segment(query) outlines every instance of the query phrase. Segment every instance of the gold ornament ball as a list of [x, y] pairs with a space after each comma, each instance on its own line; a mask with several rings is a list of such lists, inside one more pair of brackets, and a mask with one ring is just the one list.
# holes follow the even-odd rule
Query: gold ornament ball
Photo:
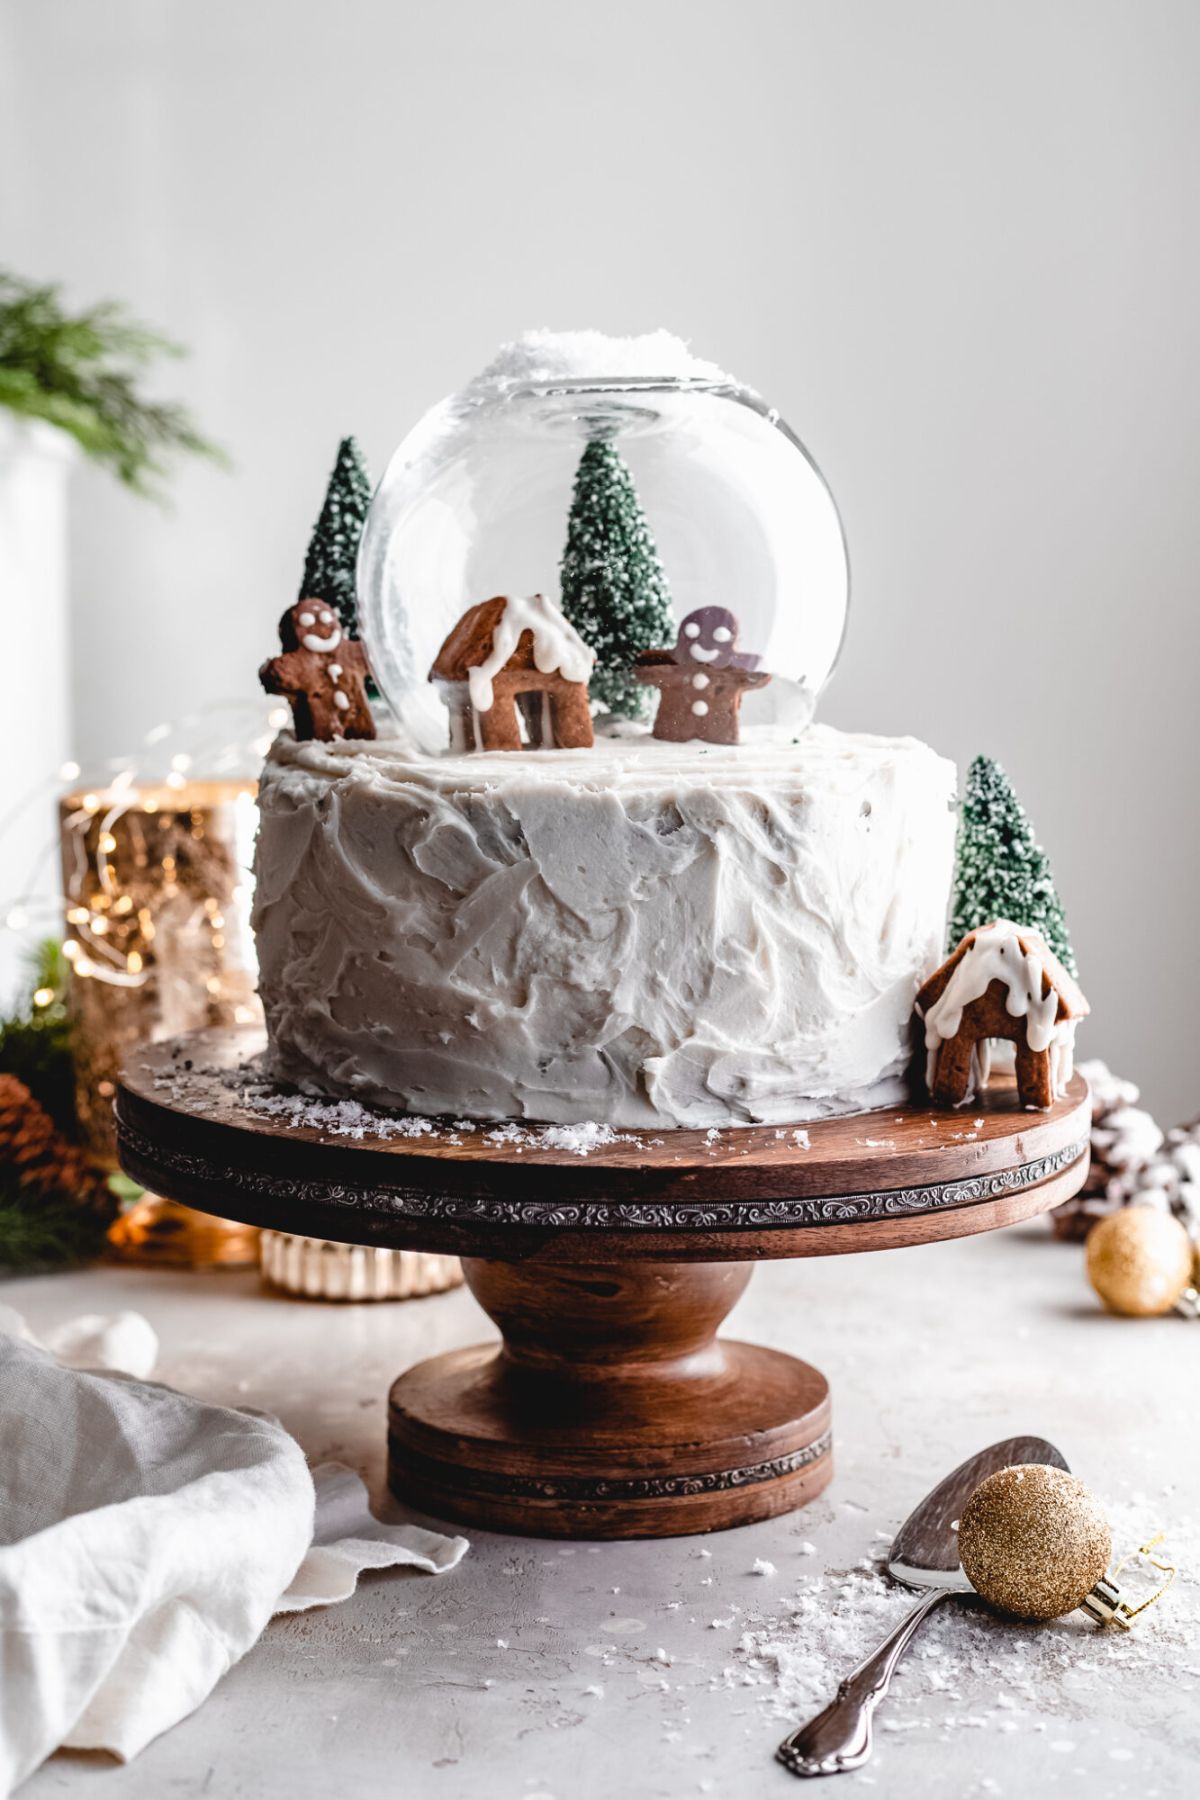
[[1171, 1311], [1193, 1279], [1194, 1251], [1186, 1228], [1172, 1214], [1145, 1206], [1129, 1206], [1114, 1213], [1096, 1225], [1086, 1241], [1086, 1267], [1089, 1280], [1104, 1304], [1113, 1312], [1129, 1316], [1159, 1316]]
[[1060, 1617], [1077, 1607], [1106, 1572], [1111, 1554], [1111, 1532], [1103, 1511], [1081, 1481], [1065, 1471], [1050, 1466], [1024, 1465], [1004, 1469], [987, 1478], [973, 1493], [961, 1517], [958, 1538], [962, 1567], [977, 1591], [993, 1606], [1020, 1618], [1039, 1621]]

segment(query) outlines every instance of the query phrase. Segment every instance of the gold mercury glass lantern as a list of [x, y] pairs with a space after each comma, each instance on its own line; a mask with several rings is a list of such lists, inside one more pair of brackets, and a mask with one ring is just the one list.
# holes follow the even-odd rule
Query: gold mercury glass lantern
[[[59, 813], [66, 923], [64, 953], [72, 965], [70, 1009], [78, 1118], [90, 1153], [101, 1163], [117, 1166], [111, 1103], [120, 1066], [136, 1044], [207, 1027], [253, 1024], [260, 1018], [250, 914], [256, 783], [246, 776], [193, 779], [188, 754], [180, 751], [162, 780], [149, 780], [127, 768], [106, 785], [75, 789], [61, 798]], [[118, 1253], [136, 1260], [197, 1266], [256, 1263], [259, 1236], [252, 1228], [210, 1217], [146, 1194], [114, 1226], [110, 1238]]]

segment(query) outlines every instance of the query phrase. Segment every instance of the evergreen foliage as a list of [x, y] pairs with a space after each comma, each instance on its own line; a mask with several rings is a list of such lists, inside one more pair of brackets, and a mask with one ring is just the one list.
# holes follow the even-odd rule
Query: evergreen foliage
[[139, 389], [145, 371], [161, 358], [182, 355], [180, 347], [132, 317], [120, 304], [107, 302], [75, 314], [64, 309], [59, 286], [34, 284], [0, 269], [0, 405], [22, 416], [46, 421], [74, 437], [88, 456], [113, 472], [128, 488], [154, 496], [175, 454], [196, 454], [225, 461], [220, 452], [200, 434], [189, 411], [180, 404], [149, 400]]
[[46, 1198], [28, 1191], [7, 1168], [0, 1167], [0, 1269], [9, 1274], [42, 1272], [95, 1259], [104, 1249], [106, 1225], [95, 1213], [83, 1207], [71, 1193], [59, 1193]]
[[22, 996], [10, 1017], [0, 1019], [0, 1268], [28, 1272], [61, 1266], [98, 1256], [118, 1204], [117, 1180], [92, 1167], [84, 1151], [73, 1141], [77, 1134], [67, 1001], [68, 966], [58, 943], [51, 940], [40, 946], [30, 963], [28, 992]]
[[356, 577], [357, 554], [371, 498], [371, 486], [364, 459], [353, 435], [342, 439], [327, 487], [323, 506], [309, 542], [298, 599], [313, 598], [333, 607], [347, 635], [357, 638]]
[[71, 1138], [77, 1130], [67, 997], [69, 968], [60, 943], [52, 938], [39, 945], [29, 959], [25, 990], [16, 1001], [10, 1016], [0, 1017], [0, 1073], [17, 1077], [51, 1117], [58, 1131]]
[[955, 883], [948, 947], [952, 951], [968, 931], [1001, 918], [1039, 931], [1070, 974], [1078, 973], [1062, 905], [1055, 889], [1049, 859], [1035, 839], [1031, 825], [1003, 768], [991, 759], [979, 755], [969, 767], [959, 826]]
[[632, 718], [644, 713], [652, 696], [647, 688], [634, 679], [630, 666], [641, 651], [674, 643], [676, 634], [667, 581], [627, 464], [613, 444], [596, 438], [587, 445], [577, 471], [561, 574], [562, 610], [598, 658], [589, 684], [592, 698], [613, 715]]

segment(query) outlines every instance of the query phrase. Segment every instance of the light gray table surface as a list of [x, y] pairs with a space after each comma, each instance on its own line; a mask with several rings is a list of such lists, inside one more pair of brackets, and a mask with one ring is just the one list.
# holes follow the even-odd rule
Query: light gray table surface
[[[614, 1796], [786, 1796], [800, 1790], [771, 1757], [797, 1706], [830, 1692], [854, 1656], [871, 1645], [902, 1604], [871, 1570], [896, 1526], [937, 1477], [986, 1442], [1022, 1431], [1048, 1435], [1110, 1507], [1118, 1540], [1165, 1525], [1191, 1561], [1166, 1599], [1120, 1642], [1076, 1620], [1036, 1631], [953, 1605], [931, 1623], [929, 1640], [900, 1672], [873, 1765], [817, 1792], [939, 1799], [975, 1795], [1193, 1795], [1200, 1766], [1200, 1431], [1200, 1328], [1178, 1319], [1132, 1323], [1103, 1316], [1082, 1279], [1082, 1256], [1037, 1222], [1001, 1234], [909, 1250], [763, 1266], [730, 1321], [731, 1333], [799, 1352], [823, 1368], [833, 1382], [837, 1469], [830, 1489], [809, 1509], [763, 1524], [702, 1538], [594, 1545], [474, 1533], [466, 1560], [448, 1576], [370, 1575], [346, 1604], [277, 1620], [198, 1712], [122, 1768], [103, 1756], [57, 1755], [20, 1791], [29, 1800], [62, 1794], [120, 1800], [245, 1800], [487, 1796], [487, 1800], [608, 1800]], [[414, 1359], [491, 1333], [466, 1291], [423, 1302], [339, 1307], [264, 1294], [254, 1276], [106, 1269], [0, 1283], [0, 1299], [21, 1311], [36, 1332], [84, 1312], [144, 1311], [163, 1340], [157, 1378], [212, 1400], [275, 1412], [315, 1461], [335, 1457], [362, 1471], [384, 1513], [384, 1401], [389, 1380]]]

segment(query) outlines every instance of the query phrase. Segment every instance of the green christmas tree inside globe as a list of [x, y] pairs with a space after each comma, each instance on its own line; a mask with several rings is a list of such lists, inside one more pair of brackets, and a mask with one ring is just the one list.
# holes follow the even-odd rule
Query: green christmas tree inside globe
[[649, 709], [650, 691], [632, 677], [631, 665], [642, 650], [674, 644], [676, 631], [667, 579], [641, 507], [629, 467], [614, 445], [598, 437], [589, 442], [578, 465], [561, 570], [562, 610], [597, 656], [590, 684], [592, 698], [614, 717], [637, 718]]
[[1032, 826], [1002, 766], [980, 755], [969, 766], [959, 826], [955, 886], [947, 947], [952, 950], [969, 931], [1000, 918], [1038, 931], [1070, 974], [1078, 974], [1063, 908], [1055, 887], [1049, 859], [1034, 837]]
[[347, 635], [357, 637], [356, 564], [358, 549], [371, 498], [371, 485], [364, 460], [353, 435], [342, 439], [319, 517], [310, 538], [298, 599], [315, 599], [333, 607]]

